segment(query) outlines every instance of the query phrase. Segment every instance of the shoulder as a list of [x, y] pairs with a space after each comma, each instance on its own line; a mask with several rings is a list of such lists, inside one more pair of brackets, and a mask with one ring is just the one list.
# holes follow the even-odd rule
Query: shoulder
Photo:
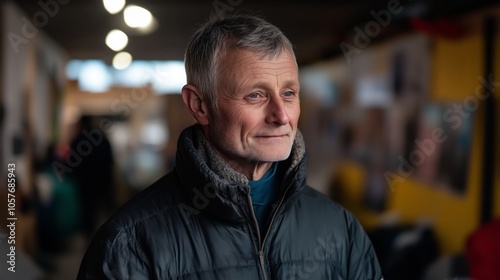
[[175, 172], [171, 172], [164, 176], [140, 193], [127, 202], [118, 209], [99, 230], [98, 234], [101, 238], [105, 238], [116, 242], [115, 237], [120, 233], [135, 231], [134, 228], [140, 227], [146, 224], [153, 223], [158, 219], [164, 219], [174, 214], [175, 210], [183, 198], [180, 189], [178, 180]]
[[[79, 275], [79, 279], [98, 279], [111, 277], [122, 278], [146, 279], [152, 264], [147, 248], [143, 244], [152, 238], [165, 237], [165, 226], [173, 229], [177, 214], [175, 209], [182, 199], [178, 182], [175, 172], [171, 172], [163, 177], [118, 209], [101, 227], [94, 236], [81, 264]], [[130, 267], [130, 262], [136, 263], [135, 267]], [[161, 229], [158, 225], [164, 225]]]

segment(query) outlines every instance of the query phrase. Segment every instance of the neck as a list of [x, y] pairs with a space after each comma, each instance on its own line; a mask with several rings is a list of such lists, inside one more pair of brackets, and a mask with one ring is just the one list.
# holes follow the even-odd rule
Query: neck
[[260, 180], [271, 167], [273, 163], [271, 162], [249, 163], [245, 165], [247, 166], [242, 166], [241, 164], [237, 164], [237, 166], [233, 166], [230, 162], [226, 161], [230, 166], [232, 168], [236, 170], [246, 176], [248, 180], [255, 181]]

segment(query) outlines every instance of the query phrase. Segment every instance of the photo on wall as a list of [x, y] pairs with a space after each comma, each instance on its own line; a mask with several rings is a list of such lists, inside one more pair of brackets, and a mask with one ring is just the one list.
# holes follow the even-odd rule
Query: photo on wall
[[435, 104], [426, 104], [423, 109], [419, 120], [418, 135], [413, 147], [413, 157], [408, 158], [409, 162], [416, 167], [414, 175], [417, 179], [435, 186], [443, 187], [457, 193], [461, 194], [465, 193], [468, 180], [469, 166], [472, 142], [474, 113], [465, 111], [464, 114], [458, 114], [452, 110], [454, 104], [433, 103]]

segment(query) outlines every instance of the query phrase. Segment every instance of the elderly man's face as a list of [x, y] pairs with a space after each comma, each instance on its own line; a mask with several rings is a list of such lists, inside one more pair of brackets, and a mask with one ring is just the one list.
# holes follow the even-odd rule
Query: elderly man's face
[[294, 58], [287, 50], [272, 60], [262, 57], [254, 51], [245, 49], [231, 49], [223, 59], [219, 72], [220, 76], [217, 93], [218, 97], [218, 108], [212, 115], [209, 125], [209, 138], [220, 154], [227, 160], [241, 164], [270, 162], [288, 159], [296, 133], [298, 120], [300, 113], [298, 69]]

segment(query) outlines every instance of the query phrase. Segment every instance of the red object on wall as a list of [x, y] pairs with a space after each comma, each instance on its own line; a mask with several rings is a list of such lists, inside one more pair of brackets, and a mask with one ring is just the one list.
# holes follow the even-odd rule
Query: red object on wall
[[466, 249], [466, 256], [469, 266], [469, 275], [471, 279], [480, 280], [496, 280], [500, 279], [500, 220], [495, 220], [482, 226], [473, 233], [468, 239]]
[[463, 27], [458, 23], [448, 19], [443, 18], [439, 18], [435, 20], [431, 21], [415, 17], [410, 18], [411, 26], [418, 31], [428, 34], [435, 37], [442, 37], [450, 39], [459, 39], [465, 35], [465, 31]]

